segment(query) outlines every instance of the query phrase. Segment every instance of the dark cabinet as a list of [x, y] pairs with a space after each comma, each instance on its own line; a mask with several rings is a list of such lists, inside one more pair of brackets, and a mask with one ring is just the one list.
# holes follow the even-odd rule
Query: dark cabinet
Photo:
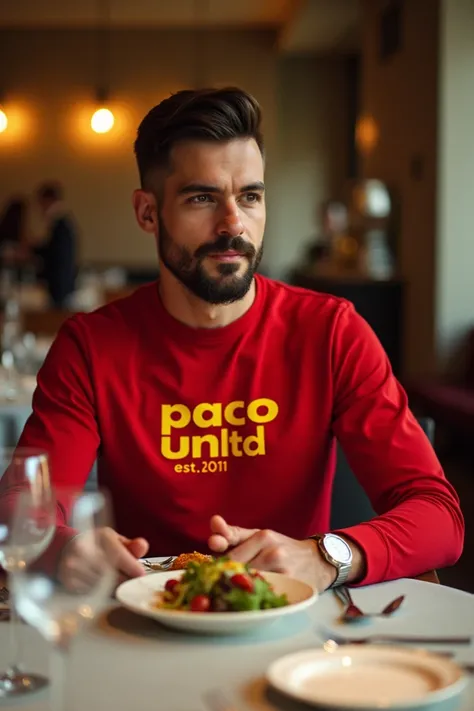
[[404, 285], [401, 280], [378, 281], [360, 278], [333, 278], [310, 275], [304, 272], [294, 271], [289, 281], [294, 285], [344, 298], [353, 303], [357, 311], [370, 325], [378, 337], [388, 356], [396, 376], [400, 376], [403, 367], [402, 358], [403, 298]]

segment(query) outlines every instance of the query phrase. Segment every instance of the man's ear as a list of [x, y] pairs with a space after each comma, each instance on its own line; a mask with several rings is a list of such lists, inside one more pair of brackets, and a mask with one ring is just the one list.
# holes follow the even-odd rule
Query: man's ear
[[138, 224], [145, 232], [156, 235], [158, 230], [158, 215], [156, 198], [153, 193], [140, 189], [134, 191], [132, 198], [132, 202]]

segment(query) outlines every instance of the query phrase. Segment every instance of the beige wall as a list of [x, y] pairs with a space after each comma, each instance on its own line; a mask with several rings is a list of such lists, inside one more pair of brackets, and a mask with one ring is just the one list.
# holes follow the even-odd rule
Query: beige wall
[[[116, 114], [117, 129], [105, 136], [95, 136], [89, 127], [97, 65], [97, 36], [93, 31], [1, 31], [0, 50], [6, 71], [10, 130], [0, 136], [0, 200], [6, 199], [14, 190], [31, 191], [38, 181], [52, 177], [63, 180], [82, 229], [82, 260], [147, 265], [155, 263], [154, 244], [135, 227], [129, 196], [137, 183], [132, 146], [137, 125], [147, 110], [170, 92], [193, 85], [197, 74], [207, 84], [238, 84], [256, 95], [264, 108], [268, 156], [269, 213], [265, 265], [271, 273], [280, 276], [314, 228], [315, 205], [344, 179], [343, 150], [346, 137], [343, 117], [345, 84], [343, 66], [338, 60], [278, 60], [271, 33], [222, 31], [207, 35], [202, 33], [199, 46], [194, 35], [186, 31], [115, 31], [111, 38], [111, 104]], [[195, 59], [198, 46], [200, 63]]]
[[[362, 103], [365, 111], [375, 119], [379, 129], [379, 140], [374, 150], [364, 159], [362, 169], [365, 177], [376, 177], [386, 181], [398, 193], [401, 204], [401, 219], [399, 245], [401, 275], [407, 281], [404, 344], [405, 370], [408, 375], [424, 375], [435, 368], [435, 344], [434, 329], [437, 145], [438, 0], [410, 0], [404, 3], [404, 15], [402, 49], [395, 55], [383, 62], [378, 58], [378, 20], [381, 3], [377, 0], [363, 0], [364, 28], [363, 53]], [[413, 161], [421, 163], [422, 173], [419, 178], [412, 174]]]
[[439, 211], [437, 283], [437, 348], [441, 367], [445, 367], [456, 352], [459, 342], [463, 340], [468, 329], [474, 327], [474, 4], [473, 0], [442, 0], [441, 22], [440, 75]]
[[322, 200], [341, 192], [346, 177], [348, 148], [347, 139], [348, 112], [345, 69], [343, 59], [318, 59], [311, 57], [296, 57], [280, 60], [278, 67], [277, 169], [271, 185], [272, 200], [267, 232], [272, 252], [272, 263], [278, 275], [286, 273], [289, 265], [300, 259], [303, 246], [313, 239], [319, 227], [319, 217], [318, 208]]
[[[68, 196], [82, 227], [82, 255], [85, 260], [126, 262], [132, 264], [150, 264], [156, 259], [152, 240], [136, 228], [129, 196], [138, 183], [133, 154], [133, 143], [137, 125], [148, 109], [171, 92], [194, 84], [196, 73], [196, 39], [191, 33], [184, 31], [155, 32], [137, 31], [118, 31], [111, 34], [111, 76], [112, 102], [117, 118], [117, 130], [105, 136], [94, 135], [89, 127], [97, 65], [97, 34], [90, 31], [29, 31], [1, 33], [0, 42], [8, 69], [8, 82], [12, 104], [19, 103], [33, 125], [29, 137], [4, 152], [6, 170], [2, 169], [0, 177], [0, 193], [5, 196], [13, 189], [31, 189], [38, 181], [50, 176], [59, 177], [67, 185]], [[236, 83], [256, 94], [264, 107], [268, 119], [266, 128], [270, 145], [275, 132], [275, 58], [272, 50], [273, 38], [269, 33], [214, 33], [211, 52], [202, 51], [202, 77], [210, 83]], [[202, 47], [207, 48], [206, 38], [202, 36]]]

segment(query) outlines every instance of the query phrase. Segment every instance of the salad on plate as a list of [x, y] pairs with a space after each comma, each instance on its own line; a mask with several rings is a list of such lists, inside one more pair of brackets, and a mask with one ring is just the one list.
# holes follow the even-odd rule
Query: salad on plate
[[242, 563], [233, 561], [225, 556], [200, 563], [193, 561], [188, 563], [184, 572], [179, 578], [167, 580], [164, 591], [160, 591], [153, 603], [154, 608], [180, 611], [203, 612], [233, 612], [271, 609], [285, 606], [289, 604], [286, 594], [280, 595], [276, 594], [271, 584], [257, 571]]

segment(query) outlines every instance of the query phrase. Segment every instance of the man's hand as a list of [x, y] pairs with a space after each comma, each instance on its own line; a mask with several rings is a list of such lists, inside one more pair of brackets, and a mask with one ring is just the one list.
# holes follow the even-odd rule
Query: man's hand
[[229, 525], [221, 516], [213, 516], [211, 520], [211, 535], [208, 542], [210, 549], [216, 553], [227, 553], [234, 560], [250, 564], [257, 569], [282, 573], [305, 581], [320, 592], [328, 588], [336, 578], [336, 569], [323, 558], [314, 540], [296, 540], [270, 530], [246, 529]]
[[144, 574], [144, 569], [138, 559], [146, 555], [150, 544], [143, 538], [128, 539], [110, 528], [103, 528], [100, 533], [100, 555], [91, 555], [91, 548], [87, 533], [79, 534], [66, 545], [60, 560], [58, 568], [58, 580], [69, 589], [82, 589], [92, 584], [100, 575], [100, 556], [104, 555], [113, 565], [120, 575], [120, 582], [124, 579], [138, 577]]

